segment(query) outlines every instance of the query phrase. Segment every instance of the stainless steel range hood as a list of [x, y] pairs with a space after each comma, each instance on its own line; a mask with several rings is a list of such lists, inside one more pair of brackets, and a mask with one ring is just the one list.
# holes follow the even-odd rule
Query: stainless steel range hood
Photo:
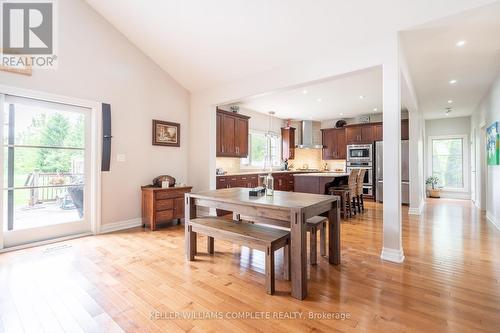
[[[312, 149], [321, 149], [325, 147], [319, 142], [315, 142], [315, 138], [313, 126], [313, 121], [307, 121], [305, 120], [301, 122], [301, 129], [299, 137], [299, 141], [295, 148]], [[321, 134], [319, 132], [317, 136], [321, 141]]]

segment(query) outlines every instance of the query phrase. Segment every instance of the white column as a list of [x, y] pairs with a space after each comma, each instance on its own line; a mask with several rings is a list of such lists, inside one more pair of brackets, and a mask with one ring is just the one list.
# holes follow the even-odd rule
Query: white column
[[383, 175], [384, 185], [383, 220], [383, 247], [381, 255], [382, 259], [394, 262], [400, 263], [404, 261], [404, 255], [402, 247], [401, 214], [401, 83], [399, 60], [399, 45], [398, 36], [396, 33], [392, 38], [390, 50], [388, 49], [384, 60], [383, 69], [383, 139], [384, 143], [383, 156]]
[[409, 115], [409, 161], [410, 191], [410, 203], [409, 214], [416, 215], [420, 215], [424, 204], [423, 189], [423, 138], [421, 124], [421, 115], [419, 111], [415, 110], [410, 110]]

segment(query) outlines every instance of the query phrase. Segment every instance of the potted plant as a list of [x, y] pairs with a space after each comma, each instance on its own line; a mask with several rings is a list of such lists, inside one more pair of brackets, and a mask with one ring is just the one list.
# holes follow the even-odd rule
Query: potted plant
[[436, 187], [439, 181], [439, 178], [434, 176], [430, 176], [432, 177], [428, 177], [425, 184], [431, 187], [428, 187], [428, 191], [429, 197], [434, 198], [440, 198], [440, 192], [441, 192], [440, 188], [438, 188]]

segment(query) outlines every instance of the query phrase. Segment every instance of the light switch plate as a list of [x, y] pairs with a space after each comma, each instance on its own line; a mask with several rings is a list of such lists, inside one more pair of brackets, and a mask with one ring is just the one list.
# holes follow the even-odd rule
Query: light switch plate
[[117, 162], [125, 162], [126, 160], [126, 155], [124, 154], [117, 154], [116, 158]]

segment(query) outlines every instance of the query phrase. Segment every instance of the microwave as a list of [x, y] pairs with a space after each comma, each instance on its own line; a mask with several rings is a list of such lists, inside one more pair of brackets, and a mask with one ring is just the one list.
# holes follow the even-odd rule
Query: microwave
[[373, 160], [373, 145], [371, 144], [365, 144], [361, 145], [348, 145], [347, 148], [347, 162], [372, 162]]

